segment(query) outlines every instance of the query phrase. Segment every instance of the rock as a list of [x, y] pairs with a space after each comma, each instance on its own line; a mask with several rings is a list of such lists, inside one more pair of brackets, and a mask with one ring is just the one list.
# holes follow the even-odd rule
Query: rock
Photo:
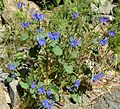
[[4, 82], [6, 80], [4, 79], [8, 79], [7, 78], [9, 74], [10, 73], [6, 73], [0, 72], [0, 82]]
[[[18, 24], [19, 20], [17, 18], [16, 20], [14, 13], [16, 12], [20, 12], [20, 9], [17, 8], [17, 3], [19, 3], [15, 1], [17, 0], [5, 0], [3, 1], [4, 5], [4, 8], [2, 16], [7, 23], [11, 26], [13, 26], [13, 25], [16, 21]], [[23, 8], [23, 12], [21, 13], [27, 13], [28, 18], [30, 18], [33, 13], [37, 10], [39, 11], [39, 8], [34, 2], [26, 0], [18, 0], [24, 4], [25, 5], [21, 8]]]
[[0, 82], [0, 109], [10, 109], [9, 105], [7, 103], [4, 91], [2, 86]]
[[[90, 93], [92, 94], [89, 94], [89, 98], [88, 96], [85, 95], [87, 94], [82, 94], [81, 99], [82, 100], [80, 104], [80, 105], [76, 103], [76, 104], [71, 103], [69, 100], [70, 97], [68, 95], [66, 96], [67, 95], [64, 96], [65, 100], [65, 105], [62, 107], [59, 108], [62, 109], [60, 108], [65, 109], [120, 109], [120, 85], [118, 84], [114, 86], [110, 89], [110, 92], [105, 92], [105, 90], [101, 90], [97, 91], [94, 90], [94, 94], [93, 95], [91, 91]], [[56, 107], [58, 106], [53, 106], [53, 109], [60, 109]]]
[[7, 104], [11, 104], [11, 100], [8, 92], [6, 91], [4, 91]]
[[39, 7], [33, 2], [32, 1], [28, 1], [28, 5], [29, 9], [28, 14], [28, 18], [30, 16], [31, 19], [33, 14], [34, 13], [36, 13], [34, 12], [39, 11]]
[[10, 83], [9, 84], [9, 92], [11, 100], [11, 103], [12, 109], [20, 109], [20, 98], [17, 91], [18, 80], [14, 80]]

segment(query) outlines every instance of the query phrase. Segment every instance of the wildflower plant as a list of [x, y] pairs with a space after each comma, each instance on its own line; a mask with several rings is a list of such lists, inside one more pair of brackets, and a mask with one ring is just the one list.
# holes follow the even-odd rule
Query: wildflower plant
[[[80, 103], [81, 94], [85, 91], [81, 88], [85, 83], [84, 87], [88, 85], [85, 90], [89, 90], [91, 86], [89, 83], [93, 81], [101, 80], [104, 75], [104, 72], [109, 69], [102, 66], [117, 64], [111, 63], [110, 58], [106, 52], [108, 52], [111, 50], [116, 52], [117, 46], [119, 45], [119, 41], [115, 40], [119, 38], [117, 31], [113, 31], [112, 24], [109, 28], [107, 23], [111, 23], [108, 18], [104, 17], [98, 17], [97, 21], [93, 20], [94, 13], [90, 7], [90, 2], [85, 3], [78, 1], [78, 2], [64, 6], [58, 10], [53, 10], [53, 12], [49, 14], [36, 11], [31, 16], [26, 18], [28, 10], [25, 11], [25, 13], [21, 10], [22, 6], [19, 2], [16, 7], [19, 9], [20, 21], [19, 25], [15, 25], [16, 30], [14, 32], [13, 39], [15, 43], [15, 47], [16, 53], [11, 52], [12, 59], [17, 63], [17, 67], [8, 63], [8, 70], [15, 73], [18, 78], [18, 75], [21, 79], [19, 83], [20, 88], [23, 92], [24, 96], [22, 96], [25, 104], [37, 109], [51, 109], [56, 104], [61, 104], [62, 99], [66, 93], [67, 94], [70, 95], [73, 101]], [[94, 72], [95, 67], [90, 65], [93, 60], [97, 63], [99, 72], [103, 72], [102, 73]], [[99, 51], [105, 47], [106, 47], [105, 54], [106, 55], [102, 56], [101, 51]], [[26, 48], [26, 50], [21, 51], [17, 49], [21, 47], [21, 46]], [[100, 31], [97, 31], [96, 27], [100, 27]], [[107, 61], [102, 61], [107, 58], [105, 57], [109, 57]], [[46, 25], [46, 19], [49, 19], [49, 21]], [[87, 82], [83, 81], [87, 78]]]

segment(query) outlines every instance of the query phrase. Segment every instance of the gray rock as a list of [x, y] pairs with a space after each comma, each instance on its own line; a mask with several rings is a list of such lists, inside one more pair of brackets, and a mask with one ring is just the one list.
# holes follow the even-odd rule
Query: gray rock
[[[14, 14], [12, 13], [19, 12], [21, 11], [17, 8], [17, 5], [18, 1], [14, 0], [3, 0], [4, 6], [4, 8], [2, 16], [7, 23], [12, 27], [14, 24], [15, 23], [19, 24], [20, 23], [22, 22], [18, 19], [16, 19]], [[23, 12], [22, 13], [24, 13], [24, 12], [27, 13], [27, 18], [31, 18], [31, 15], [37, 10], [39, 10], [39, 8], [34, 2], [26, 0], [20, 0], [20, 2], [21, 2], [25, 5], [21, 8], [23, 8]]]
[[13, 80], [10, 84], [9, 82], [10, 89], [9, 87], [9, 92], [11, 100], [11, 103], [12, 109], [21, 109], [19, 108], [20, 106], [20, 98], [17, 91], [18, 80]]
[[108, 92], [105, 93], [100, 96], [99, 96], [101, 91], [102, 94], [104, 92], [100, 90], [99, 92], [95, 92], [95, 94], [90, 96], [90, 98], [84, 94], [82, 95], [81, 99], [82, 101], [80, 105], [78, 104], [72, 104], [69, 100], [69, 96], [66, 96], [65, 94], [65, 102], [64, 100], [65, 104], [64, 102], [65, 105], [62, 107], [58, 108], [54, 106], [53, 109], [62, 109], [60, 108], [65, 109], [120, 109], [120, 85], [119, 85], [112, 87], [110, 93]]
[[5, 95], [4, 90], [0, 82], [0, 109], [10, 109], [9, 105], [7, 103]]

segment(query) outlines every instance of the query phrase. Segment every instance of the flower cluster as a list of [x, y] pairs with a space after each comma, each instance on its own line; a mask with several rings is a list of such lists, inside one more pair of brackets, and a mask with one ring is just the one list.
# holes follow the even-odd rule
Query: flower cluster
[[[108, 45], [108, 37], [105, 38], [100, 40], [99, 43], [99, 44], [103, 46]], [[113, 31], [107, 31], [108, 35], [111, 37], [113, 37], [115, 34], [115, 32]]]
[[99, 73], [99, 74], [93, 76], [93, 81], [96, 82], [97, 80], [102, 78], [103, 77], [103, 73]]
[[28, 27], [30, 23], [29, 22], [29, 21], [25, 22], [22, 22], [21, 24], [22, 28]]
[[[42, 95], [40, 94], [45, 94], [48, 99], [42, 101], [41, 105], [45, 108], [47, 109], [51, 109], [52, 107], [55, 103], [55, 101], [53, 99], [52, 101], [53, 97], [54, 93], [53, 95], [49, 89], [45, 91], [44, 86], [41, 86], [37, 89], [38, 93], [38, 94]], [[32, 82], [30, 86], [30, 88], [35, 89], [37, 86], [36, 82]]]
[[75, 47], [80, 44], [80, 41], [79, 40], [75, 40], [72, 36], [70, 39], [70, 46]]
[[43, 14], [39, 14], [37, 10], [33, 15], [33, 20], [35, 20], [40, 21], [44, 19], [44, 15]]
[[47, 109], [52, 109], [52, 105], [53, 106], [55, 102], [54, 103], [53, 99], [51, 103], [50, 100], [47, 99], [42, 101], [42, 106]]
[[59, 32], [53, 33], [54, 32], [50, 32], [49, 31], [48, 36], [51, 40], [58, 40], [59, 38], [60, 33]]

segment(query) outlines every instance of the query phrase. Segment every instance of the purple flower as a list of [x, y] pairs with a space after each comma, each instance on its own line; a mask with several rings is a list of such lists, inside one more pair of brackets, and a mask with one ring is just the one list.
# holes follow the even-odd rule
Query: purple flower
[[51, 40], [58, 40], [59, 38], [59, 32], [53, 33], [54, 32], [49, 32], [48, 35]]
[[33, 15], [33, 20], [37, 20], [40, 21], [44, 19], [44, 15], [43, 14], [39, 14], [37, 10]]
[[75, 40], [72, 36], [70, 39], [70, 46], [75, 47], [80, 44], [80, 41], [79, 40]]
[[99, 73], [97, 76], [98, 80], [99, 79], [103, 77], [103, 73]]
[[38, 17], [39, 22], [40, 21], [44, 19], [44, 15], [43, 14], [39, 14]]
[[109, 30], [108, 35], [113, 37], [115, 34], [115, 32], [114, 31], [110, 31]]
[[74, 86], [76, 88], [78, 88], [80, 84], [80, 80], [76, 80]]
[[49, 97], [51, 99], [53, 99], [55, 95], [54, 94], [50, 94]]
[[105, 39], [101, 39], [99, 42], [100, 45], [104, 46], [108, 44], [108, 38], [106, 37]]
[[52, 107], [55, 103], [56, 102], [52, 100], [51, 106], [52, 104]]
[[9, 70], [13, 70], [14, 72], [15, 68], [15, 65], [13, 64], [9, 64], [7, 65]]
[[17, 7], [18, 9], [22, 7], [22, 3], [20, 2], [18, 2]]
[[78, 17], [78, 12], [73, 12], [71, 16], [72, 16], [72, 19], [77, 19]]
[[103, 73], [100, 73], [93, 76], [93, 82], [96, 82], [97, 80], [102, 78], [103, 77]]
[[68, 90], [71, 94], [72, 93], [74, 92], [73, 88], [69, 87]]
[[29, 21], [25, 22], [22, 22], [21, 24], [22, 28], [28, 27], [29, 25]]
[[98, 80], [97, 75], [94, 75], [93, 78], [93, 82], [96, 82]]
[[42, 106], [47, 109], [51, 109], [52, 105], [50, 104], [48, 99], [42, 101]]
[[16, 78], [16, 74], [14, 73], [10, 76], [15, 79]]
[[107, 23], [108, 22], [108, 18], [104, 17], [100, 17], [99, 20], [100, 23]]
[[48, 89], [46, 92], [46, 93], [48, 96], [51, 95], [51, 91]]
[[40, 94], [44, 93], [44, 88], [43, 87], [39, 87], [38, 90], [39, 95]]
[[42, 38], [39, 39], [39, 38], [34, 39], [36, 40], [38, 46], [44, 46], [46, 44], [46, 40]]
[[34, 81], [31, 85], [31, 88], [34, 89], [36, 88], [36, 83]]

